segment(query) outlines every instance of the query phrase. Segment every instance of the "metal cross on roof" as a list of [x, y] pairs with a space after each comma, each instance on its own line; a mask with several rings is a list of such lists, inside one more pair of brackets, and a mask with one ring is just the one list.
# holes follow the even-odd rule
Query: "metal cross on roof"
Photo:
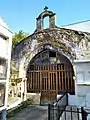
[[44, 10], [47, 11], [48, 7], [46, 6], [45, 5]]

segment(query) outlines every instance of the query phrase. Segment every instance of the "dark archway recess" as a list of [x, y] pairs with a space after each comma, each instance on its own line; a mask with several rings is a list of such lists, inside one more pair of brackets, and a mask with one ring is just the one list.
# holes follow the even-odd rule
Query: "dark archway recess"
[[29, 67], [28, 65], [27, 76], [27, 92], [37, 93], [41, 93], [41, 100], [53, 101], [57, 100], [56, 99], [57, 94], [61, 94], [66, 93], [75, 94], [75, 84], [73, 79], [74, 73], [74, 71], [72, 65], [69, 60], [68, 58], [63, 55], [57, 52], [50, 50], [46, 49], [40, 52], [35, 56], [33, 58], [30, 62]]

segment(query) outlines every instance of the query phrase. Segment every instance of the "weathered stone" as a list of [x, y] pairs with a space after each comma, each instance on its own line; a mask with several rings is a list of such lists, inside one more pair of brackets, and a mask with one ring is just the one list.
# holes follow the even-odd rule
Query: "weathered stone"
[[[62, 28], [56, 26], [55, 23], [55, 13], [54, 13], [50, 11], [46, 10], [40, 14], [37, 19], [37, 27], [34, 33], [23, 40], [22, 42], [18, 43], [12, 51], [12, 59], [11, 63], [14, 65], [10, 66], [14, 69], [12, 70], [18, 71], [19, 78], [26, 77], [26, 74], [28, 66], [31, 60], [36, 54], [44, 49], [46, 45], [50, 45], [50, 47], [56, 51], [57, 51], [65, 56], [73, 63], [73, 60], [89, 59], [90, 61], [90, 47], [90, 33], [86, 33], [78, 31]], [[45, 17], [46, 17], [49, 16], [49, 28], [45, 29], [43, 29], [44, 24], [43, 21]]]

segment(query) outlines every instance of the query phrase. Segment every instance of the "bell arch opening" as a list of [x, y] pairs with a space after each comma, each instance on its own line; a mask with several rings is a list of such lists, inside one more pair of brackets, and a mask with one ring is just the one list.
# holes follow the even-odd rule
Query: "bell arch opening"
[[[55, 13], [54, 13], [51, 11], [49, 11], [47, 6], [45, 6], [44, 11], [35, 19], [37, 19], [36, 24], [37, 31], [38, 30], [42, 30], [42, 29], [55, 27]], [[44, 19], [46, 21], [47, 18], [49, 23], [48, 25], [50, 26], [46, 27], [44, 25]], [[49, 18], [49, 19], [48, 20], [48, 18]]]
[[43, 23], [43, 29], [45, 29], [49, 28], [50, 24], [49, 26], [49, 16], [48, 16], [44, 18]]
[[74, 72], [73, 67], [71, 63], [68, 58], [61, 54], [61, 53], [54, 51], [46, 49], [40, 52], [36, 55], [33, 57], [28, 66], [27, 75], [27, 92], [34, 93], [41, 93], [41, 100], [47, 100], [52, 101], [56, 100], [57, 93], [58, 94], [68, 93], [71, 94], [75, 94], [75, 85], [73, 77], [74, 76]]

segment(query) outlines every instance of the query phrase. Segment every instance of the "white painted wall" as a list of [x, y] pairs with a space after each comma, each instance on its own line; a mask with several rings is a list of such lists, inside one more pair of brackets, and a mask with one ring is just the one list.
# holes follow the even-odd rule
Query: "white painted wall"
[[[3, 37], [2, 39], [0, 35], [0, 57], [4, 58], [8, 58], [8, 40], [4, 40]], [[3, 51], [3, 52], [2, 53], [2, 51]]]
[[79, 62], [75, 63], [76, 73], [76, 83], [90, 83], [90, 61], [85, 61], [87, 62], [84, 61]]
[[[8, 82], [9, 82], [9, 77], [10, 77], [10, 59], [11, 59], [11, 46], [12, 46], [12, 32], [9, 30], [9, 28], [7, 27], [7, 24], [3, 20], [1, 20], [1, 18], [0, 18], [0, 36], [3, 36], [3, 37], [0, 37], [0, 58], [2, 59], [2, 58], [4, 58], [4, 60], [6, 60], [7, 61], [7, 73], [6, 74], [7, 74], [7, 76], [6, 79], [3, 80], [3, 79], [0, 79], [0, 83], [4, 83], [6, 87], [6, 89], [5, 89], [5, 105], [3, 107], [0, 107], [0, 111], [4, 110], [7, 107], [7, 98], [8, 98]], [[3, 37], [7, 38], [6, 40]]]
[[74, 63], [76, 72], [75, 87], [76, 85], [75, 89], [76, 95], [69, 95], [69, 104], [72, 105], [82, 106], [86, 107], [90, 107], [90, 61], [86, 60], [87, 61], [83, 60], [82, 61], [78, 60], [80, 61], [74, 61]]

